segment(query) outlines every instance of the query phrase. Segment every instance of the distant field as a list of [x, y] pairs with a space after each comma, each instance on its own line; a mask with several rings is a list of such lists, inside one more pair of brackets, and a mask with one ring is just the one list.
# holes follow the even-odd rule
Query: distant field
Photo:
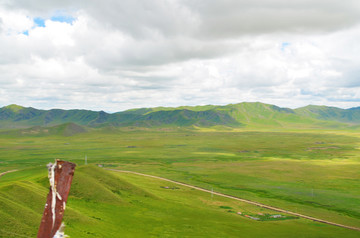
[[[0, 197], [2, 204], [0, 211], [0, 223], [10, 220], [7, 231], [15, 231], [19, 227], [19, 231], [31, 235], [36, 232], [47, 193], [46, 164], [57, 158], [68, 160], [82, 166], [86, 154], [89, 164], [101, 164], [107, 167], [136, 171], [160, 176], [275, 206], [312, 216], [348, 225], [360, 227], [360, 133], [340, 131], [329, 132], [323, 131], [289, 132], [255, 131], [239, 131], [149, 130], [134, 130], [117, 129], [111, 132], [100, 132], [95, 130], [88, 133], [71, 136], [13, 136], [4, 134], [0, 136], [0, 172], [15, 169], [26, 170], [7, 174], [0, 178]], [[96, 237], [96, 233], [111, 238], [118, 230], [130, 235], [137, 223], [144, 227], [138, 235], [153, 235], [162, 234], [162, 237], [181, 237], [201, 235], [219, 237], [215, 232], [225, 237], [237, 237], [240, 232], [251, 237], [258, 235], [264, 237], [275, 237], [266, 234], [276, 232], [276, 237], [288, 237], [289, 232], [299, 232], [299, 237], [357, 237], [360, 233], [300, 219], [292, 220], [259, 222], [242, 217], [233, 212], [239, 210], [255, 213], [260, 212], [259, 208], [219, 198], [212, 198], [205, 194], [184, 188], [171, 190], [160, 188], [168, 185], [154, 180], [142, 178], [132, 175], [118, 174], [91, 167], [79, 167], [76, 172], [66, 216], [68, 226], [66, 230], [73, 237]], [[18, 223], [13, 218], [24, 209], [29, 213], [30, 223]], [[32, 201], [17, 199], [8, 203], [13, 197], [26, 197], [27, 191], [31, 191]], [[228, 212], [219, 206], [228, 206], [232, 212]]]

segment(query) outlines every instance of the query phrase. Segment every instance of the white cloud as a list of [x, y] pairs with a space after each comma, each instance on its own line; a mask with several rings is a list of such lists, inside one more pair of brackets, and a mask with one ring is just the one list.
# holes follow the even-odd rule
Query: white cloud
[[27, 17], [24, 11], [19, 10], [10, 12], [0, 8], [0, 16], [1, 22], [0, 20], [1, 29], [1, 33], [7, 35], [15, 35], [23, 32], [29, 29], [33, 26], [33, 22], [31, 18]]
[[[360, 99], [359, 92], [360, 82], [359, 78], [360, 48], [358, 41], [360, 34], [360, 5], [357, 1], [347, 0], [339, 2], [334, 0], [304, 1], [259, 0], [193, 1], [181, 0], [131, 1], [120, 1], [110, 0], [105, 3], [95, 1], [30, 1], [0, 1], [0, 90], [1, 94], [0, 105], [16, 103], [28, 106], [41, 107], [86, 108], [100, 110], [117, 111], [135, 107], [235, 103], [243, 101], [261, 101], [291, 107], [302, 106], [308, 104], [324, 104], [345, 107], [358, 106]], [[56, 20], [52, 17], [61, 14], [74, 19], [70, 22]], [[44, 18], [45, 27], [35, 26], [34, 18]]]

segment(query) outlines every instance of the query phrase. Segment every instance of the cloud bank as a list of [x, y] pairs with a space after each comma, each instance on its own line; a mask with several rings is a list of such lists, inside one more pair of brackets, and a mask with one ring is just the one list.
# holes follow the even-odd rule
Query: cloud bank
[[12, 103], [43, 108], [84, 108], [97, 110], [118, 111], [136, 107], [223, 104], [247, 101], [260, 101], [293, 108], [310, 104], [321, 104], [345, 107], [360, 106], [360, 47], [357, 41], [360, 37], [360, 3], [355, 0], [320, 0], [316, 1], [298, 0], [289, 1], [277, 0], [160, 0], [148, 1], [144, 0], [68, 1], [22, 0], [14, 1], [0, 0], [0, 106]]

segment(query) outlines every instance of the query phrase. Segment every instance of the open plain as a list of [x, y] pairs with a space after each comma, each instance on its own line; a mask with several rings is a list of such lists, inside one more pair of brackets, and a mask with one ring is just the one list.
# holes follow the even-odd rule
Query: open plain
[[[116, 232], [125, 237], [153, 236], [170, 237], [204, 236], [211, 237], [237, 237], [241, 233], [243, 237], [288, 237], [289, 232], [296, 233], [298, 237], [358, 237], [359, 231], [329, 225], [300, 218], [296, 219], [260, 221], [250, 219], [236, 213], [255, 214], [279, 214], [274, 211], [195, 190], [167, 182], [131, 174], [116, 173], [103, 168], [128, 170], [162, 177], [294, 212], [348, 226], [360, 227], [360, 133], [355, 131], [335, 130], [331, 131], [315, 130], [240, 130], [178, 129], [118, 128], [113, 130], [93, 129], [85, 133], [71, 136], [26, 134], [19, 136], [3, 132], [0, 138], [0, 172], [19, 170], [0, 177], [0, 220], [3, 237], [34, 236], [38, 229], [48, 187], [46, 164], [56, 158], [78, 163], [65, 214], [66, 233], [74, 237], [115, 237]], [[84, 165], [86, 156], [89, 165]]]

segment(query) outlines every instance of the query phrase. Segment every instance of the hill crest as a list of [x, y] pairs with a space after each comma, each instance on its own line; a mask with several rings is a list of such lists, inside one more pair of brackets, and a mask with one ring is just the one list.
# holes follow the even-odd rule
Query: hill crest
[[35, 126], [42, 126], [49, 127], [59, 125], [66, 123], [74, 123], [81, 126], [96, 127], [103, 127], [107, 126], [124, 127], [132, 126], [139, 127], [210, 127], [214, 126], [237, 127], [311, 127], [319, 128], [324, 127], [336, 128], [360, 124], [360, 108], [342, 109], [334, 107], [309, 105], [309, 106], [293, 109], [279, 107], [275, 105], [258, 102], [241, 102], [243, 103], [231, 104], [223, 106], [214, 105], [196, 106], [164, 107], [146, 108], [132, 109], [120, 112], [112, 113], [107, 113], [103, 111], [80, 110], [76, 109], [68, 110], [57, 109], [41, 110], [30, 107], [24, 107], [13, 104], [0, 108], [0, 128], [27, 128]]

